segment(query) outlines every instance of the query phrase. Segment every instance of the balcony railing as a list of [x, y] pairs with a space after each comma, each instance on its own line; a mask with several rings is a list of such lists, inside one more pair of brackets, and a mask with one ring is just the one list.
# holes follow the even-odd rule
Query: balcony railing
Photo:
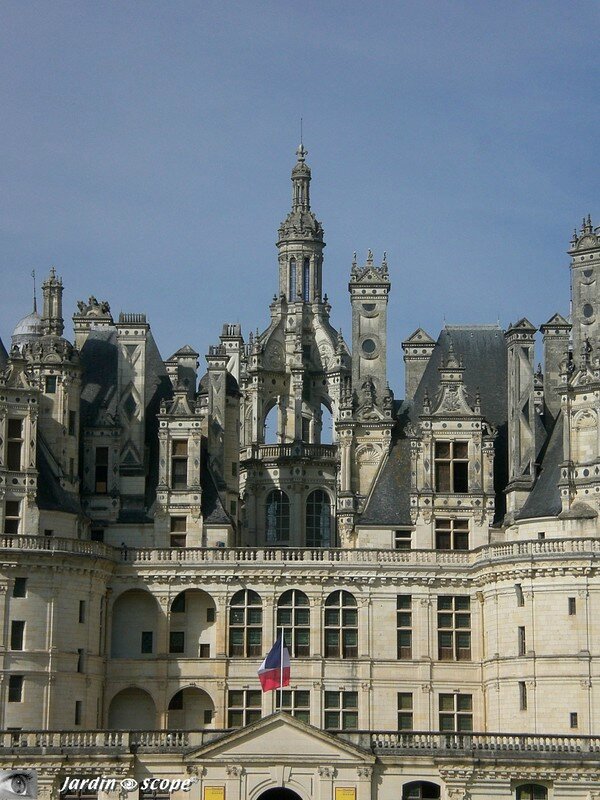
[[[600, 752], [600, 736], [581, 736], [533, 734], [490, 733], [394, 732], [349, 731], [335, 733], [342, 738], [371, 749], [375, 755], [413, 755], [458, 754], [483, 758], [514, 757], [551, 758], [598, 759]], [[0, 752], [65, 752], [86, 751], [90, 753], [112, 752], [184, 752], [201, 746], [222, 737], [231, 730], [201, 730], [75, 731], [26, 731], [0, 732]]]
[[243, 449], [240, 453], [240, 461], [259, 460], [267, 460], [271, 459], [276, 460], [290, 458], [304, 458], [314, 460], [320, 460], [333, 461], [337, 459], [337, 454], [338, 450], [337, 445], [313, 444], [308, 444], [300, 442], [283, 444], [269, 444], [251, 445]]
[[558, 560], [570, 555], [591, 558], [600, 553], [600, 538], [552, 539], [490, 544], [471, 551], [326, 548], [245, 547], [229, 548], [148, 548], [114, 547], [98, 542], [60, 537], [13, 535], [0, 535], [0, 550], [54, 552], [108, 559], [136, 565], [168, 563], [189, 564], [235, 565], [286, 564], [321, 565], [325, 563], [384, 566], [392, 565], [470, 568], [498, 561], [509, 561], [536, 557]]

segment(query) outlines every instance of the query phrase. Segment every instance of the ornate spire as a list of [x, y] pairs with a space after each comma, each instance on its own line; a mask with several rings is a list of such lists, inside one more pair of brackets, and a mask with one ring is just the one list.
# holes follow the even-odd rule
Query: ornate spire
[[323, 229], [310, 209], [310, 192], [311, 170], [306, 161], [308, 151], [301, 142], [296, 152], [297, 160], [291, 172], [292, 188], [292, 208], [286, 219], [279, 228], [279, 242], [294, 240], [311, 240], [323, 243]]
[[310, 188], [311, 172], [310, 168], [305, 161], [308, 152], [301, 142], [296, 152], [297, 161], [292, 171], [292, 182], [293, 186], [292, 201], [292, 210], [310, 211]]

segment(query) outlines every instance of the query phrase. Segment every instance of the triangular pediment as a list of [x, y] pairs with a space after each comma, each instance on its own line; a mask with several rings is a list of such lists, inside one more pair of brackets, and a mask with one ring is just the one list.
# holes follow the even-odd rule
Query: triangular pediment
[[509, 330], [513, 330], [517, 329], [518, 330], [534, 332], [537, 330], [535, 327], [528, 319], [524, 317], [509, 327]]
[[570, 323], [559, 313], [555, 313], [548, 321], [541, 326], [541, 329], [552, 327], [567, 328], [571, 327]]
[[402, 343], [403, 345], [420, 344], [435, 344], [435, 341], [433, 339], [424, 329], [419, 327], [406, 339]]
[[249, 760], [265, 759], [271, 762], [275, 759], [284, 761], [288, 759], [305, 763], [323, 763], [323, 758], [328, 761], [373, 763], [375, 759], [371, 752], [298, 720], [285, 713], [278, 712], [251, 725], [228, 734], [189, 753], [186, 760], [191, 761], [205, 759], [243, 762]]
[[352, 278], [353, 282], [359, 283], [363, 283], [379, 284], [383, 282], [387, 282], [387, 276], [383, 276], [380, 269], [373, 266], [367, 266], [354, 277]]

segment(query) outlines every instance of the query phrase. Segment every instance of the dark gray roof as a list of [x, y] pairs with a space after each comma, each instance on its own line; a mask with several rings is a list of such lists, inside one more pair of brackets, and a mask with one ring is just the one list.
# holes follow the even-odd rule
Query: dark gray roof
[[206, 440], [203, 440], [202, 454], [201, 483], [202, 492], [201, 501], [201, 512], [203, 517], [204, 523], [208, 524], [223, 525], [232, 525], [233, 523], [231, 518], [226, 511], [222, 503], [214, 478], [210, 469], [207, 449], [206, 444]]
[[365, 509], [358, 524], [394, 526], [410, 526], [410, 455], [408, 443], [402, 432], [409, 418], [415, 423], [422, 412], [423, 398], [426, 388], [431, 400], [435, 397], [439, 384], [439, 367], [448, 357], [450, 338], [457, 357], [461, 358], [464, 366], [464, 379], [470, 402], [474, 403], [475, 395], [479, 390], [483, 417], [498, 428], [495, 444], [494, 478], [496, 493], [496, 521], [503, 519], [505, 511], [504, 489], [507, 482], [507, 354], [503, 331], [499, 326], [446, 326], [439, 336], [414, 398], [400, 406], [389, 455], [379, 473]]
[[564, 460], [563, 447], [563, 423], [562, 414], [559, 414], [545, 449], [541, 454], [541, 462], [536, 483], [534, 487], [521, 510], [516, 515], [517, 520], [559, 515], [562, 507], [558, 485], [560, 474], [560, 463]]
[[[117, 402], [118, 378], [118, 364], [117, 333], [115, 327], [103, 327], [96, 330], [91, 330], [81, 350], [81, 362], [83, 367], [81, 400], [82, 426], [87, 427], [99, 424], [106, 410], [118, 424]], [[172, 386], [167, 374], [166, 369], [151, 332], [147, 334], [145, 354], [145, 379], [144, 398], [146, 418], [145, 429], [145, 440], [148, 451], [148, 473], [146, 479], [146, 507], [150, 507], [154, 501], [158, 474], [158, 415], [161, 399], [172, 397]], [[145, 521], [144, 513], [138, 521]]]
[[450, 339], [457, 357], [462, 360], [464, 368], [464, 380], [472, 406], [478, 389], [480, 394], [482, 413], [486, 420], [496, 426], [504, 425], [508, 419], [507, 406], [507, 352], [503, 330], [497, 326], [447, 326], [442, 330], [415, 395], [412, 414], [413, 419], [421, 413], [423, 398], [426, 388], [430, 398], [434, 399], [439, 383], [439, 369], [448, 356]]
[[410, 515], [410, 443], [401, 432], [405, 417], [396, 424], [394, 439], [391, 449], [379, 473], [365, 509], [359, 520], [359, 525], [376, 525], [400, 527], [412, 526]]
[[82, 512], [78, 496], [66, 491], [61, 487], [59, 478], [51, 463], [52, 456], [38, 431], [38, 445], [36, 449], [36, 457], [38, 473], [38, 486], [37, 501], [39, 509], [59, 511], [76, 514]]
[[7, 362], [8, 354], [0, 337], [0, 369], [4, 369]]
[[[229, 396], [239, 396], [240, 394], [239, 385], [235, 377], [227, 370], [226, 377], [226, 394]], [[207, 371], [201, 378], [199, 382], [198, 391], [198, 395], [208, 394], [208, 388], [209, 376]]]
[[81, 350], [80, 354], [82, 369], [81, 414], [83, 427], [92, 426], [97, 423], [100, 410], [104, 408], [114, 415], [117, 407], [118, 366], [117, 335], [115, 327], [105, 327], [95, 330], [91, 330]]

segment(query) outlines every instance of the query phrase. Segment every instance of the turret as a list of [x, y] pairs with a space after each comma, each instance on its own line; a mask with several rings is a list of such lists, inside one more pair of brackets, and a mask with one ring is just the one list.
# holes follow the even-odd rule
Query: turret
[[583, 342], [587, 339], [595, 350], [600, 344], [600, 228], [593, 226], [589, 215], [583, 222], [580, 232], [575, 231], [571, 241], [571, 247], [568, 252], [571, 257], [572, 313], [572, 329], [573, 351], [576, 356], [580, 354]]
[[321, 302], [322, 292], [322, 252], [325, 245], [323, 241], [323, 228], [310, 209], [310, 189], [311, 171], [305, 160], [308, 152], [301, 143], [297, 151], [297, 161], [292, 171], [292, 208], [279, 229], [279, 238], [277, 244], [279, 252], [279, 293], [287, 299], [288, 303], [302, 302], [307, 303]]
[[42, 284], [43, 294], [42, 333], [45, 335], [52, 335], [61, 337], [64, 330], [64, 323], [62, 313], [62, 297], [63, 289], [62, 280], [58, 278], [54, 267], [52, 267], [48, 279]]

